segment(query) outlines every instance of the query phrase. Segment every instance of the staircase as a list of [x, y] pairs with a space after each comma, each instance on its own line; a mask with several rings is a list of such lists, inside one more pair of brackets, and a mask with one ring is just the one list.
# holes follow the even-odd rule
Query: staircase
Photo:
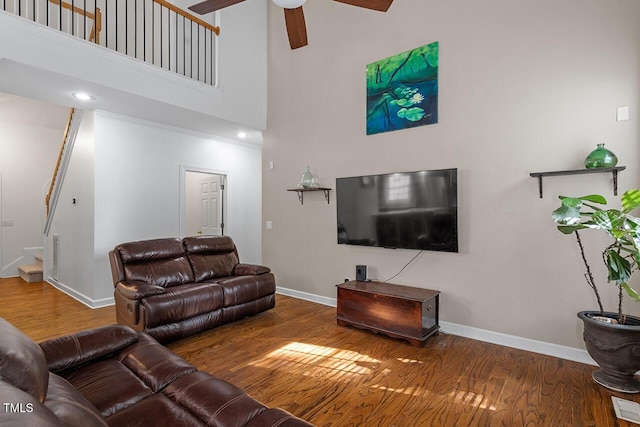
[[21, 265], [18, 269], [21, 277], [24, 281], [29, 283], [36, 282], [41, 282], [43, 279], [43, 262], [42, 255], [39, 254], [35, 256], [36, 264]]

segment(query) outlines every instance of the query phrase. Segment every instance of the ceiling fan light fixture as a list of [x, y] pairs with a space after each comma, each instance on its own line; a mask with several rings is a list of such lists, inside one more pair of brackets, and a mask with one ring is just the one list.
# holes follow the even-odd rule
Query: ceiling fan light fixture
[[307, 0], [273, 0], [274, 3], [279, 6], [283, 8], [290, 9], [295, 9], [302, 6], [305, 2]]

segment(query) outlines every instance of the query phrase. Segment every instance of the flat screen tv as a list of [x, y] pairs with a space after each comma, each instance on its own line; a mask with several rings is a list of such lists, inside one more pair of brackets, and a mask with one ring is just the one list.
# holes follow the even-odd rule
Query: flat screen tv
[[337, 225], [337, 238], [339, 244], [454, 252], [458, 252], [457, 211], [457, 169], [443, 169], [338, 178], [336, 182]]

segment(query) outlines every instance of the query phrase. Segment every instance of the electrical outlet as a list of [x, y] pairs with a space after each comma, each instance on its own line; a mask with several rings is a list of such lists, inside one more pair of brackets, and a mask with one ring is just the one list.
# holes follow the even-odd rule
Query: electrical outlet
[[616, 117], [617, 121], [625, 121], [629, 120], [629, 108], [628, 106], [624, 106], [622, 107], [618, 107]]

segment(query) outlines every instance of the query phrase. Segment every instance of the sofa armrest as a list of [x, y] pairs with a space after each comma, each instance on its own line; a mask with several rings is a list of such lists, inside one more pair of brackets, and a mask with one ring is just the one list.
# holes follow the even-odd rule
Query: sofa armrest
[[138, 300], [146, 297], [165, 293], [165, 288], [144, 282], [136, 281], [123, 281], [116, 284], [116, 291], [126, 298], [132, 300]]
[[82, 331], [42, 342], [39, 344], [44, 352], [50, 371], [57, 372], [78, 366], [113, 353], [137, 341], [138, 337], [137, 332], [124, 325], [111, 325], [103, 327]]
[[240, 263], [236, 265], [234, 269], [233, 274], [237, 276], [250, 275], [257, 275], [269, 273], [271, 271], [270, 268], [261, 265], [247, 264]]

